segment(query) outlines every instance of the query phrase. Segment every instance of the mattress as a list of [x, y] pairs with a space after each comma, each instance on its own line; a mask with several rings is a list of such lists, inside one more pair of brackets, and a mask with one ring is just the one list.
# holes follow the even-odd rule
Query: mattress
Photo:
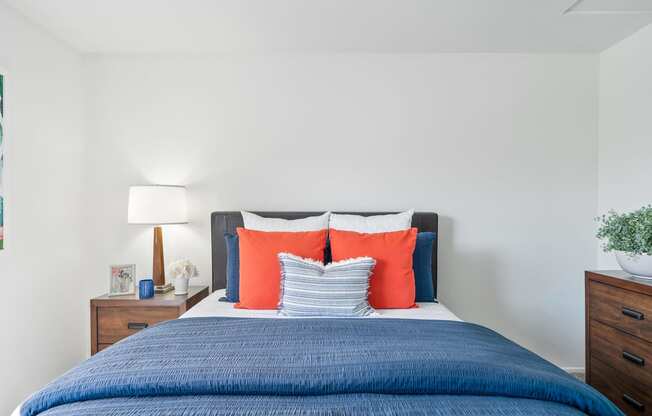
[[[279, 316], [275, 310], [258, 310], [236, 309], [233, 303], [220, 301], [219, 299], [225, 296], [225, 289], [221, 289], [214, 292], [185, 313], [179, 318], [212, 317], [266, 318], [297, 319]], [[418, 308], [406, 309], [381, 309], [367, 318], [392, 318], [409, 319], [462, 321], [446, 307], [440, 303], [428, 302], [430, 303], [418, 303]]]

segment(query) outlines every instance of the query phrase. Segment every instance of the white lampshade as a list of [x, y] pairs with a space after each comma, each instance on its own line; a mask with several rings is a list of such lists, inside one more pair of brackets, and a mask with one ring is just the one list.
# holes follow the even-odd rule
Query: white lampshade
[[162, 185], [144, 185], [142, 186], [131, 186], [129, 190], [128, 213], [128, 223], [133, 224], [179, 224], [188, 222], [187, 211], [186, 192], [186, 188], [182, 186]]

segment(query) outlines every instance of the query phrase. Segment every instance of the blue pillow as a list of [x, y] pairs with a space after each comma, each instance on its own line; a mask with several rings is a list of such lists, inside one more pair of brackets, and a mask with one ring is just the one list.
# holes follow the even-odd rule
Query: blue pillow
[[224, 235], [226, 246], [227, 255], [226, 278], [226, 301], [231, 302], [239, 302], [239, 240], [237, 235], [226, 233]]
[[415, 250], [413, 256], [413, 267], [415, 278], [416, 295], [415, 302], [434, 302], [434, 290], [432, 278], [432, 260], [433, 246], [436, 236], [434, 232], [421, 232], [417, 234]]

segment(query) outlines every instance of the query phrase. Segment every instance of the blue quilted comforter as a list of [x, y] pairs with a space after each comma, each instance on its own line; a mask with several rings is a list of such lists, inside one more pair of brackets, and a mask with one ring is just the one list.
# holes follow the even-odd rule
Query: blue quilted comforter
[[390, 319], [277, 319], [193, 318], [170, 321], [141, 332], [99, 353], [35, 393], [22, 407], [20, 415], [118, 415], [141, 416], [182, 414], [188, 416], [244, 414], [250, 415], [415, 414], [446, 415], [574, 415], [583, 414], [608, 416], [622, 413], [596, 391], [539, 357], [486, 328], [463, 322]]

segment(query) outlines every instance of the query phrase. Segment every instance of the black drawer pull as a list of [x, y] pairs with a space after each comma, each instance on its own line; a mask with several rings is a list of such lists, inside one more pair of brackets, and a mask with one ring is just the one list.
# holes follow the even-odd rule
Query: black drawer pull
[[135, 323], [129, 322], [128, 325], [128, 329], [136, 330], [140, 330], [144, 329], [148, 327], [148, 324], [146, 323]]
[[644, 320], [644, 314], [635, 310], [626, 307], [622, 307], [622, 314], [637, 320]]
[[622, 398], [624, 402], [625, 402], [634, 408], [639, 411], [644, 411], [645, 407], [645, 405], [638, 401], [633, 398], [627, 394], [623, 394]]
[[634, 354], [627, 352], [628, 351], [623, 351], [622, 353], [622, 357], [627, 360], [641, 367], [645, 365], [645, 360], [642, 358]]

